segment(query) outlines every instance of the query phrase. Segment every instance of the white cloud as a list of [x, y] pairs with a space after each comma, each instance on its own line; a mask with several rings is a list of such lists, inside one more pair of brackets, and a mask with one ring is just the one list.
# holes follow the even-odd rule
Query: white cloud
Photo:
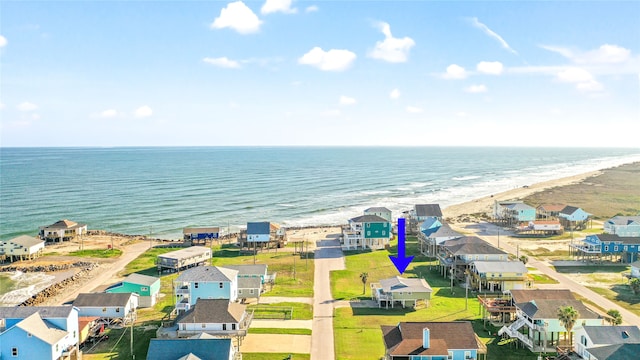
[[473, 93], [483, 93], [488, 91], [486, 90], [488, 90], [486, 86], [482, 84], [478, 85], [472, 85], [466, 88], [465, 89], [466, 92]]
[[602, 84], [595, 80], [591, 74], [586, 70], [581, 68], [575, 67], [568, 67], [561, 71], [556, 74], [558, 80], [562, 82], [571, 83], [575, 83], [578, 90], [583, 91], [601, 91], [603, 88]]
[[340, 97], [339, 102], [342, 105], [352, 105], [356, 103], [356, 99], [351, 97], [345, 96], [344, 95]]
[[411, 106], [407, 106], [406, 109], [407, 112], [412, 113], [422, 113], [423, 111], [423, 109], [419, 107]]
[[376, 42], [375, 48], [369, 52], [369, 57], [394, 63], [406, 62], [407, 61], [410, 49], [415, 45], [414, 40], [408, 37], [400, 38], [394, 38], [392, 35], [389, 23], [381, 22], [377, 24], [380, 30], [385, 36], [385, 40]]
[[493, 38], [499, 42], [503, 48], [507, 49], [509, 51], [514, 54], [518, 54], [515, 50], [510, 47], [510, 46], [501, 36], [490, 29], [484, 24], [480, 22], [479, 21], [478, 19], [474, 17], [471, 20], [472, 25], [480, 29], [487, 35]]
[[476, 68], [478, 72], [486, 74], [497, 75], [501, 74], [503, 71], [503, 64], [499, 62], [489, 62], [483, 61], [478, 63]]
[[27, 101], [21, 103], [17, 106], [17, 110], [26, 112], [35, 110], [39, 107], [37, 105]]
[[450, 79], [463, 79], [467, 77], [467, 74], [464, 68], [456, 64], [452, 64], [447, 67], [446, 72], [443, 76], [443, 78]]
[[107, 109], [109, 110], [105, 110], [99, 113], [99, 117], [104, 118], [112, 118], [117, 116], [118, 114], [117, 110], [113, 109]]
[[262, 22], [252, 10], [241, 1], [237, 1], [229, 4], [221, 10], [220, 14], [211, 25], [211, 28], [216, 29], [229, 28], [233, 29], [242, 34], [246, 34], [258, 32]]
[[597, 49], [585, 52], [575, 51], [563, 47], [544, 45], [539, 45], [543, 49], [557, 53], [569, 59], [575, 63], [582, 64], [609, 64], [624, 63], [631, 59], [631, 50], [616, 45], [604, 44]]
[[209, 64], [219, 67], [226, 68], [241, 68], [240, 63], [234, 60], [231, 60], [226, 57], [214, 58], [205, 57], [202, 61]]
[[320, 11], [319, 10], [318, 6], [314, 5], [310, 5], [312, 6], [308, 6], [305, 10], [305, 12], [309, 13], [314, 12]]
[[399, 90], [400, 89], [396, 89], [398, 88], [394, 89], [390, 92], [389, 97], [392, 99], [396, 99], [400, 98], [401, 94]]
[[262, 14], [268, 14], [272, 13], [281, 12], [287, 14], [297, 13], [297, 8], [291, 8], [292, 0], [266, 0], [265, 4], [262, 6], [261, 11]]
[[135, 110], [134, 115], [137, 118], [143, 118], [151, 116], [153, 113], [152, 109], [149, 106], [145, 105], [140, 107]]
[[333, 49], [326, 51], [323, 50], [319, 47], [315, 47], [298, 59], [298, 63], [313, 66], [324, 71], [343, 71], [349, 68], [356, 58], [356, 54], [348, 50], [340, 49]]
[[4, 36], [0, 35], [0, 48], [6, 46], [8, 43], [7, 39]]
[[569, 49], [561, 47], [545, 45], [540, 45], [538, 46], [546, 50], [557, 53], [567, 58], [571, 58], [574, 56], [573, 52]]

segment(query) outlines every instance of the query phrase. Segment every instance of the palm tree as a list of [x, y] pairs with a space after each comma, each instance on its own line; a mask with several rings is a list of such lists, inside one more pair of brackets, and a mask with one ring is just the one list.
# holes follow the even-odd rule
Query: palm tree
[[629, 281], [629, 284], [633, 293], [637, 295], [640, 290], [640, 279], [638, 278], [634, 278]]
[[606, 320], [612, 325], [620, 325], [622, 322], [622, 317], [619, 311], [615, 309], [610, 309], [612, 310], [607, 311], [607, 316], [608, 314], [610, 318]]
[[368, 273], [366, 272], [364, 272], [360, 274], [360, 278], [363, 284], [363, 294], [365, 294], [366, 290], [366, 285], [368, 278]]
[[571, 332], [577, 320], [580, 316], [579, 312], [571, 306], [566, 306], [558, 308], [557, 315], [560, 322], [564, 327], [566, 331], [565, 334], [565, 342], [568, 333], [569, 334], [570, 340], [570, 348], [573, 349], [572, 343], [572, 339]]

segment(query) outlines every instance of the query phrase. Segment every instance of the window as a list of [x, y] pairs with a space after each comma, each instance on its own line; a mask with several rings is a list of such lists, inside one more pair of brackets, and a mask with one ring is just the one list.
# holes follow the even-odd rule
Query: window
[[464, 358], [467, 359], [471, 359], [471, 351], [465, 351], [464, 354]]
[[254, 294], [254, 289], [250, 289], [250, 294]]
[[371, 235], [371, 231], [367, 231], [367, 236], [370, 236]]
[[28, 337], [32, 337], [32, 334], [31, 333], [27, 333], [27, 335]]
[[582, 335], [580, 341], [581, 344], [585, 346], [587, 345], [587, 340], [586, 336]]
[[103, 308], [102, 311], [104, 313], [108, 310], [105, 308]]
[[201, 326], [202, 328], [206, 328], [206, 324], [204, 323], [202, 323]]
[[618, 250], [618, 246], [614, 246], [614, 251], [617, 252]]
[[219, 284], [219, 288], [223, 289], [222, 288], [224, 287], [224, 285], [221, 281]]
[[120, 308], [118, 308], [120, 307], [116, 308], [116, 313], [119, 313], [120, 312]]
[[386, 231], [382, 230], [384, 231], [381, 232], [384, 237], [386, 235]]
[[147, 287], [141, 287], [141, 291], [147, 291], [150, 289]]
[[453, 358], [453, 351], [448, 351], [448, 355], [447, 359], [450, 360], [454, 359]]
[[59, 344], [56, 344], [55, 351], [58, 352], [59, 350]]
[[11, 353], [13, 357], [17, 357], [19, 353], [17, 347], [13, 347], [11, 350]]
[[604, 246], [604, 251], [608, 251], [609, 249], [609, 247], [608, 246]]
[[234, 323], [230, 325], [232, 325], [232, 330], [236, 330], [236, 324]]
[[366, 226], [368, 229], [370, 227], [370, 223], [367, 223]]
[[194, 283], [194, 288], [197, 289], [199, 288], [199, 283], [197, 282]]
[[222, 330], [225, 331], [227, 330], [227, 324], [222, 324]]

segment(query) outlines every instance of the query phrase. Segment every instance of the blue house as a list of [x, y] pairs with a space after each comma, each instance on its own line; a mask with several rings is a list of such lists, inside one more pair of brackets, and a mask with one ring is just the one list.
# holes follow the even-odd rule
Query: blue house
[[616, 216], [604, 222], [604, 232], [610, 234], [616, 234], [620, 236], [629, 237], [640, 237], [640, 216]]
[[237, 300], [238, 294], [238, 275], [239, 271], [227, 268], [214, 266], [198, 266], [185, 271], [174, 281], [174, 285], [176, 297], [176, 308], [180, 312], [189, 310], [196, 303], [199, 298], [204, 299], [226, 299], [232, 302]]
[[436, 231], [442, 226], [442, 222], [437, 218], [435, 217], [429, 217], [425, 220], [424, 220], [420, 226], [420, 232], [427, 236]]
[[155, 338], [151, 339], [147, 355], [147, 359], [160, 360], [172, 360], [189, 359], [212, 360], [232, 360], [236, 359], [236, 350], [230, 338], [210, 338], [205, 336], [201, 336], [196, 338], [172, 339], [161, 339]]
[[475, 333], [470, 322], [466, 321], [454, 321], [452, 322], [402, 322], [395, 326], [381, 325], [386, 352], [385, 360], [403, 359], [412, 360], [464, 360], [477, 359], [480, 354], [486, 358], [487, 349]]
[[591, 215], [580, 208], [572, 206], [565, 206], [558, 214], [558, 218], [563, 226], [567, 229], [574, 229], [574, 230], [586, 228], [587, 223]]
[[583, 260], [596, 260], [601, 261], [607, 259], [613, 261], [621, 261], [627, 263], [631, 263], [639, 259], [638, 255], [640, 252], [640, 237], [624, 237], [614, 234], [596, 234], [589, 235], [579, 243], [570, 245], [575, 251], [575, 256]]
[[247, 242], [269, 242], [271, 238], [271, 222], [247, 222]]
[[71, 306], [55, 306], [51, 307], [0, 307], [0, 359], [58, 359], [73, 356], [77, 357], [79, 334], [78, 309]]
[[533, 207], [526, 204], [521, 201], [501, 201], [503, 202], [494, 201], [494, 218], [503, 221], [509, 226], [516, 225], [523, 222], [535, 221], [536, 217], [536, 208]]

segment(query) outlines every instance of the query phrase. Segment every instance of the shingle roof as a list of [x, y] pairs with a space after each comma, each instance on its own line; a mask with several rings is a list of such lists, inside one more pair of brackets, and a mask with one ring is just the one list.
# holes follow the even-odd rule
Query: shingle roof
[[440, 245], [445, 246], [452, 246], [461, 244], [474, 243], [485, 243], [487, 242], [475, 236], [465, 236], [458, 238], [445, 241]]
[[136, 284], [151, 286], [157, 282], [161, 281], [160, 280], [159, 278], [151, 276], [135, 273], [133, 273], [129, 275], [122, 281], [131, 283]]
[[506, 252], [489, 244], [489, 243], [484, 242], [482, 243], [465, 243], [445, 246], [448, 252], [454, 255], [473, 255], [477, 254], [480, 255], [503, 254], [507, 254]]
[[5, 241], [26, 247], [29, 247], [43, 243], [44, 243], [44, 241], [34, 237], [25, 235], [22, 235], [15, 238]]
[[186, 355], [181, 357], [178, 359], [176, 360], [202, 360], [201, 358], [193, 354], [194, 353], [190, 353]]
[[349, 220], [350, 222], [361, 223], [388, 223], [389, 221], [379, 216], [375, 215], [362, 215], [357, 217], [356, 217]]
[[66, 331], [62, 330], [43, 320], [37, 312], [18, 322], [15, 326], [51, 345], [55, 344], [69, 334]]
[[[470, 322], [462, 321], [456, 321], [452, 322], [402, 322], [395, 326], [381, 326], [382, 329], [385, 346], [390, 354], [398, 356], [405, 355], [446, 355], [449, 349], [462, 350], [479, 350], [477, 339]], [[430, 345], [429, 349], [423, 348], [423, 329], [428, 328], [430, 332]]]
[[445, 223], [441, 226], [434, 232], [428, 235], [427, 237], [432, 239], [436, 238], [457, 237], [462, 237], [462, 234], [459, 233], [452, 229], [449, 225]]
[[210, 360], [229, 359], [232, 351], [232, 339], [222, 339], [218, 338], [214, 339], [161, 339], [153, 338], [150, 342], [147, 358], [157, 360], [177, 360], [184, 356], [191, 354], [203, 360]]
[[576, 212], [576, 211], [580, 209], [577, 207], [567, 205], [567, 206], [560, 211], [560, 214], [563, 214], [570, 215]]
[[531, 206], [520, 202], [515, 202], [517, 203], [511, 203], [505, 206], [506, 207], [512, 210], [527, 210], [536, 209]]
[[598, 238], [601, 242], [616, 242], [626, 244], [636, 244], [640, 243], [640, 237], [622, 237], [616, 234], [608, 234], [604, 233], [606, 234], [600, 234], [592, 235]]
[[616, 216], [606, 221], [609, 223], [617, 225], [623, 225], [640, 224], [640, 216]]
[[559, 308], [569, 306], [573, 307], [579, 314], [579, 319], [596, 319], [600, 316], [589, 309], [579, 300], [555, 299], [540, 300], [536, 299], [526, 303], [515, 304], [520, 309], [530, 317], [536, 319], [557, 319], [558, 317], [557, 313]]
[[270, 222], [248, 222], [247, 225], [247, 234], [251, 235], [260, 234], [269, 234], [271, 233], [271, 229]]
[[432, 289], [424, 279], [412, 278], [403, 278], [399, 276], [394, 277], [380, 280], [380, 284], [384, 292], [432, 292]]
[[60, 220], [50, 225], [43, 227], [45, 229], [72, 229], [84, 226], [87, 224], [81, 224], [65, 219], [64, 220]]
[[256, 277], [239, 277], [238, 280], [238, 289], [257, 289], [261, 288], [262, 282], [260, 278]]
[[268, 267], [266, 264], [248, 264], [246, 265], [225, 265], [224, 268], [226, 268], [238, 271], [238, 276], [251, 275], [266, 275]]
[[429, 216], [438, 217], [442, 217], [442, 212], [439, 204], [418, 204], [414, 206], [416, 216], [421, 217]]
[[514, 303], [523, 303], [528, 302], [532, 300], [555, 299], [561, 299], [572, 300], [576, 298], [573, 295], [570, 290], [562, 289], [541, 289], [521, 290], [517, 290], [509, 290], [513, 299]]
[[565, 208], [567, 206], [564, 204], [545, 204], [538, 206], [538, 209], [549, 212], [559, 212]]
[[239, 323], [245, 313], [246, 306], [235, 302], [231, 302], [226, 299], [198, 299], [194, 307], [181, 316], [175, 323]]
[[73, 306], [22, 306], [20, 307], [14, 306], [12, 307], [0, 307], [0, 319], [23, 319], [35, 313], [39, 313], [40, 317], [44, 319], [51, 318], [68, 318], [70, 314], [73, 310]]
[[618, 344], [614, 345], [604, 346], [592, 348], [586, 350], [594, 357], [598, 359], [605, 360], [623, 360], [636, 359], [640, 351], [640, 344]]
[[528, 271], [525, 265], [520, 261], [474, 261], [473, 264], [478, 273], [504, 273], [508, 272], [523, 273], [527, 273]]
[[385, 207], [371, 207], [369, 208], [364, 210], [364, 212], [376, 212], [380, 213], [381, 212], [391, 212], [390, 210]]
[[175, 280], [179, 282], [190, 282], [197, 281], [208, 282], [206, 281], [215, 282], [232, 282], [237, 278], [238, 272], [237, 270], [214, 266], [198, 266], [193, 268], [192, 268], [185, 271]]
[[73, 306], [80, 307], [114, 307], [119, 306], [126, 307], [133, 293], [80, 293], [73, 302]]
[[636, 326], [584, 326], [584, 330], [595, 345], [599, 344], [606, 345], [629, 343], [640, 343], [640, 329]]

